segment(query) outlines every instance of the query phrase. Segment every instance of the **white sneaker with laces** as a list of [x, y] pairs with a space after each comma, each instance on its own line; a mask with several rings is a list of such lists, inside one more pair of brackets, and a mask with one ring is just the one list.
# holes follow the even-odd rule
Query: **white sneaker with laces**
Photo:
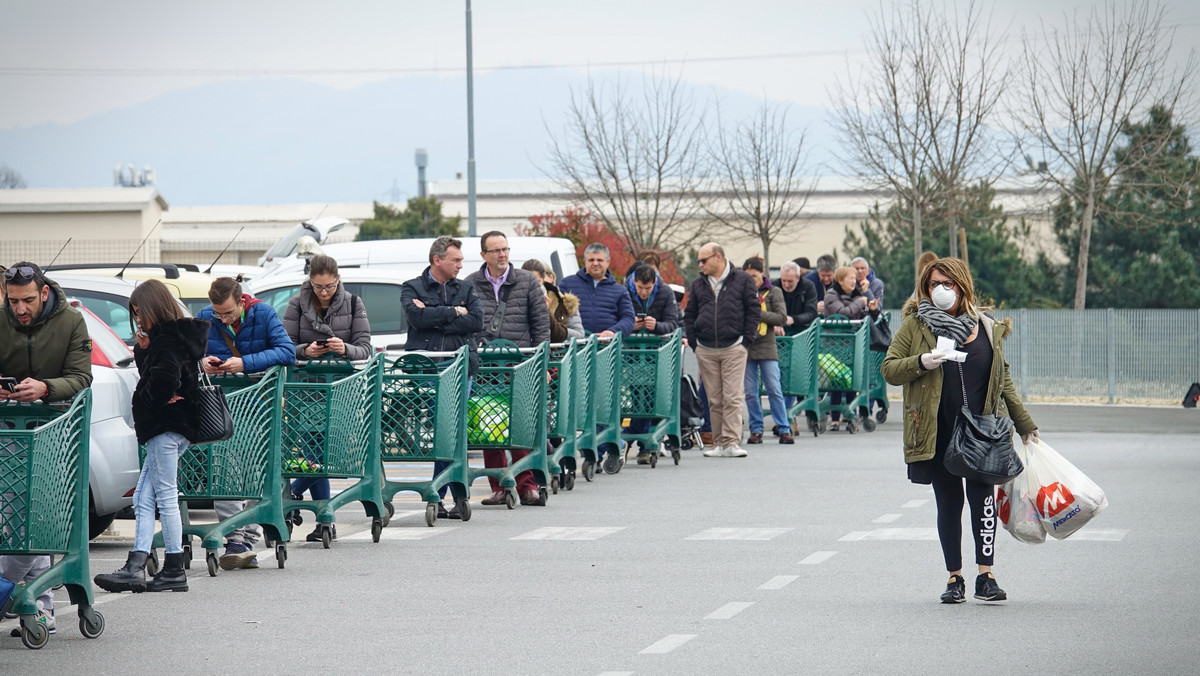
[[703, 455], [706, 457], [727, 457], [725, 454], [725, 450], [723, 447], [715, 445], [703, 451]]
[[747, 452], [739, 446], [732, 446], [724, 449], [725, 457], [745, 457], [749, 454]]

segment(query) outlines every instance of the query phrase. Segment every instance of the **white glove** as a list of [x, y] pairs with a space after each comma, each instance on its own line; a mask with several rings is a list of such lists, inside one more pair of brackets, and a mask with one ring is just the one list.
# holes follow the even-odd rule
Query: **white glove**
[[926, 370], [932, 370], [938, 367], [947, 360], [947, 355], [944, 353], [934, 351], [920, 355], [920, 360], [922, 367]]
[[1023, 443], [1028, 444], [1032, 440], [1040, 440], [1040, 435], [1039, 430], [1036, 428], [1029, 433], [1021, 436]]

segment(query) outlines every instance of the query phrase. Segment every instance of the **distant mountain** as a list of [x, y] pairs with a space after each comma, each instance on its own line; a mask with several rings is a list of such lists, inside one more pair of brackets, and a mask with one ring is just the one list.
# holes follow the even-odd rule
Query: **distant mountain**
[[[453, 179], [457, 171], [466, 175], [465, 79], [414, 75], [342, 90], [311, 83], [287, 80], [250, 80], [221, 82], [175, 92], [121, 110], [101, 114], [70, 125], [47, 125], [0, 131], [0, 161], [22, 173], [30, 187], [97, 187], [111, 185], [112, 168], [119, 163], [153, 166], [160, 191], [172, 205], [196, 205], [388, 200], [393, 178], [399, 181], [402, 200], [415, 194], [416, 176], [413, 155], [418, 146], [429, 150], [428, 179]], [[568, 106], [571, 88], [586, 85], [586, 76], [572, 71], [501, 71], [475, 77], [476, 166], [478, 179], [540, 178], [548, 141], [545, 124], [558, 133]], [[827, 162], [829, 133], [822, 108], [792, 107], [791, 123], [810, 126], [811, 162]], [[755, 96], [691, 84], [697, 99], [720, 96], [726, 120], [750, 113], [759, 102]], [[625, 74], [629, 87], [640, 87], [640, 76]]]

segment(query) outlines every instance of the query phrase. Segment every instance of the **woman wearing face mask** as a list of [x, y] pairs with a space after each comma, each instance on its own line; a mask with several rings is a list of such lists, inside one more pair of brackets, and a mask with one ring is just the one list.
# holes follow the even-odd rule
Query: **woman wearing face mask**
[[[933, 486], [937, 508], [937, 528], [950, 581], [940, 598], [943, 603], [960, 603], [966, 600], [961, 550], [964, 491], [971, 510], [971, 526], [978, 569], [974, 597], [984, 601], [1001, 601], [1007, 598], [992, 573], [998, 513], [993, 486], [952, 475], [944, 467], [943, 460], [956, 417], [965, 403], [974, 414], [993, 413], [1012, 418], [1024, 442], [1038, 435], [1037, 427], [1017, 395], [1003, 354], [1003, 340], [1011, 330], [1011, 320], [997, 322], [976, 304], [971, 276], [965, 262], [956, 258], [942, 258], [922, 270], [917, 287], [918, 299], [905, 302], [902, 322], [882, 364], [882, 375], [888, 383], [903, 386], [904, 412], [904, 452], [910, 481]], [[964, 362], [947, 362], [947, 354], [935, 349], [938, 336], [954, 340], [956, 350], [967, 354]]]
[[[857, 283], [854, 268], [843, 266], [835, 269], [833, 286], [824, 297], [824, 315], [828, 317], [834, 315], [841, 315], [851, 319], [863, 319], [869, 314], [872, 320], [879, 316], [878, 302]], [[833, 410], [830, 414], [831, 422], [828, 429], [834, 432], [839, 430], [840, 413]], [[841, 405], [844, 395], [839, 392], [831, 392], [830, 397], [831, 405]]]

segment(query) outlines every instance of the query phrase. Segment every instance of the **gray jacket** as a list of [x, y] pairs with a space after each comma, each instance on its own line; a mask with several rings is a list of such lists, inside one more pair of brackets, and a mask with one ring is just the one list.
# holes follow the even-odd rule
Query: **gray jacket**
[[546, 307], [545, 292], [542, 284], [533, 273], [510, 266], [508, 276], [501, 288], [501, 293], [509, 287], [506, 309], [498, 332], [489, 331], [498, 305], [497, 295], [484, 272], [486, 264], [465, 278], [471, 283], [484, 309], [483, 329], [478, 335], [483, 343], [499, 338], [510, 340], [520, 347], [534, 347], [550, 339], [550, 318]]
[[305, 280], [298, 294], [291, 299], [282, 321], [286, 332], [295, 345], [296, 358], [307, 358], [304, 351], [310, 343], [332, 337], [340, 338], [346, 345], [346, 358], [353, 360], [368, 360], [374, 352], [371, 342], [370, 326], [365, 306], [360, 298], [351, 296], [340, 282], [323, 318], [317, 311], [311, 281]]

